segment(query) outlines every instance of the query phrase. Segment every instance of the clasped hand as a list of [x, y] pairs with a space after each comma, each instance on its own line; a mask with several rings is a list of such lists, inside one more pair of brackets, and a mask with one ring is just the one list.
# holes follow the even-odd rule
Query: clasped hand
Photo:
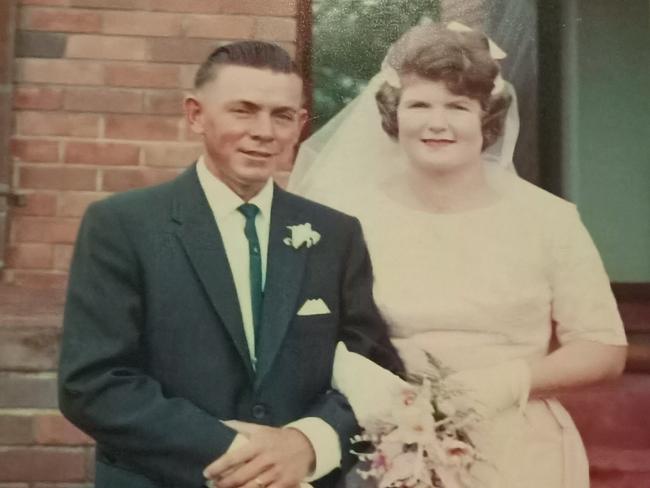
[[315, 461], [315, 453], [307, 437], [297, 429], [270, 427], [238, 421], [226, 421], [227, 425], [238, 431], [237, 445], [205, 468], [203, 475], [219, 488], [294, 488], [299, 486], [302, 480], [308, 476], [313, 469]]

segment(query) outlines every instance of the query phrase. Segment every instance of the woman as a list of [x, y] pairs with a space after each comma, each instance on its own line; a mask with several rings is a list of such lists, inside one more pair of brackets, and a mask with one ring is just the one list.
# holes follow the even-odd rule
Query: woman
[[[509, 110], [511, 88], [501, 79], [496, 59], [504, 54], [483, 35], [456, 24], [448, 28], [436, 25], [417, 26], [407, 33], [390, 49], [380, 73], [370, 83], [365, 92], [302, 150], [289, 189], [357, 216], [362, 222], [375, 272], [375, 300], [391, 325], [394, 343], [410, 371], [426, 369], [425, 350], [455, 372], [447, 381], [463, 386], [458, 403], [476, 408], [483, 419], [472, 434], [486, 460], [473, 469], [482, 486], [514, 487], [576, 488], [589, 486], [586, 454], [572, 420], [552, 394], [617, 376], [623, 369], [626, 349], [623, 328], [602, 262], [573, 205], [529, 184], [508, 170], [517, 130], [516, 110]], [[335, 367], [335, 383], [345, 384], [345, 372]], [[553, 330], [560, 346], [550, 351]], [[310, 158], [309, 144], [316, 148], [316, 158]], [[359, 398], [351, 398], [351, 404], [357, 411]], [[370, 106], [376, 93], [377, 110]]]

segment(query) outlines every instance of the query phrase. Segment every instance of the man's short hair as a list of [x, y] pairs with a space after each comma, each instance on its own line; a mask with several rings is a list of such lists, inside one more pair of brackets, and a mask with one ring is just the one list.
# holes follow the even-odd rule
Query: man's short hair
[[198, 89], [215, 78], [220, 65], [230, 65], [250, 67], [261, 69], [267, 69], [277, 72], [300, 75], [297, 66], [285, 49], [276, 44], [262, 41], [241, 41], [217, 47], [200, 66], [194, 80], [194, 87]]

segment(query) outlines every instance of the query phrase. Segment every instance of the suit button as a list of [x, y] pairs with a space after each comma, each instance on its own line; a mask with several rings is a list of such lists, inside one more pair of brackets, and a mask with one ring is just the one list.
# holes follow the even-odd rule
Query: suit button
[[255, 404], [252, 409], [252, 414], [254, 418], [259, 420], [264, 418], [267, 414], [267, 408], [262, 404]]

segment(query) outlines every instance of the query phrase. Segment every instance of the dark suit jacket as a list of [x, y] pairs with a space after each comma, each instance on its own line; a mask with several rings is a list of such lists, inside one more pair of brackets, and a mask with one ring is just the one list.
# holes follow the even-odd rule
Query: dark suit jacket
[[[272, 205], [266, 284], [256, 372], [251, 367], [236, 292], [219, 232], [193, 166], [175, 180], [159, 186], [118, 194], [90, 206], [83, 220], [72, 263], [65, 315], [59, 378], [60, 408], [68, 419], [97, 440], [97, 487], [199, 487], [203, 482], [202, 469], [227, 450], [236, 433], [218, 420], [236, 419], [276, 426], [307, 416], [321, 417], [337, 431], [345, 454], [348, 440], [358, 427], [345, 398], [329, 386], [336, 341], [344, 340], [348, 347], [395, 369], [400, 363], [388, 340], [386, 328], [373, 303], [371, 267], [358, 220], [276, 188]], [[287, 226], [309, 222], [322, 236], [320, 243], [296, 250], [282, 242], [289, 235]], [[333, 312], [329, 315], [297, 316], [296, 311], [307, 299], [321, 297]], [[322, 485], [332, 485], [336, 474], [323, 479]]]

